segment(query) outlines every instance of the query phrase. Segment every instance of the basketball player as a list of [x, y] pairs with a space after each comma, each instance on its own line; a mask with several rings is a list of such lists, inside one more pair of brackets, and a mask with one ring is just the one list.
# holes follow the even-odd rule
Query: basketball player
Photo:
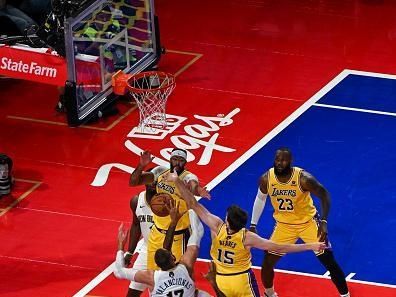
[[[250, 230], [256, 233], [256, 225], [263, 211], [267, 195], [269, 195], [274, 209], [274, 218], [276, 222], [274, 230], [271, 237], [271, 241], [281, 244], [288, 244], [295, 243], [299, 237], [306, 243], [310, 243], [318, 241], [327, 241], [329, 249], [331, 246], [327, 238], [327, 221], [330, 205], [330, 196], [328, 192], [312, 175], [300, 168], [291, 166], [292, 162], [292, 152], [287, 148], [281, 148], [276, 151], [274, 166], [261, 176], [258, 190], [254, 204]], [[344, 274], [334, 257], [331, 249], [315, 252], [316, 256], [329, 272], [332, 280], [342, 297], [348, 297], [350, 296]], [[264, 258], [261, 273], [263, 284], [265, 288], [265, 296], [270, 297], [275, 297], [279, 296], [274, 292], [273, 282], [274, 276], [274, 266], [285, 253], [269, 249]], [[321, 213], [320, 218], [314, 205], [310, 193], [319, 198], [321, 203]]]
[[[127, 235], [127, 232], [123, 230], [123, 225], [120, 226], [118, 234], [118, 249], [114, 273], [117, 278], [126, 279], [146, 284], [150, 289], [150, 296], [160, 297], [177, 296], [181, 296], [192, 297], [196, 296], [203, 297], [209, 297], [210, 295], [204, 291], [196, 290], [193, 279], [191, 278], [194, 264], [198, 255], [200, 241], [203, 234], [203, 228], [194, 227], [200, 232], [197, 232], [190, 237], [191, 245], [188, 246], [186, 251], [182, 256], [178, 264], [170, 251], [174, 234], [178, 221], [184, 214], [179, 212], [179, 208], [180, 202], [176, 203], [174, 202], [170, 209], [170, 225], [166, 235], [167, 240], [163, 243], [164, 247], [157, 250], [155, 254], [155, 261], [161, 270], [139, 270], [131, 268], [125, 268], [123, 250]], [[192, 221], [193, 226], [196, 221]]]
[[[181, 199], [178, 191], [173, 182], [165, 181], [163, 177], [167, 172], [172, 171], [176, 172], [180, 180], [187, 184], [188, 187], [194, 195], [198, 195], [209, 198], [211, 197], [205, 188], [200, 187], [197, 176], [185, 169], [185, 165], [187, 161], [187, 152], [182, 149], [174, 148], [171, 153], [169, 167], [159, 166], [155, 167], [151, 172], [144, 171], [144, 168], [150, 164], [153, 158], [149, 151], [145, 151], [141, 154], [139, 164], [132, 173], [130, 179], [130, 185], [133, 186], [157, 182], [156, 189], [157, 193], [168, 193], [176, 202], [180, 200], [180, 210], [183, 214], [187, 209], [185, 201]], [[148, 269], [158, 269], [159, 267], [155, 264], [154, 255], [159, 248], [161, 248], [164, 241], [164, 238], [170, 222], [170, 216], [162, 217], [154, 215], [154, 226], [151, 230], [148, 242], [148, 249], [147, 264]], [[186, 248], [186, 244], [190, 233], [189, 229], [190, 223], [187, 212], [179, 221], [175, 233], [175, 242], [172, 247], [172, 254], [176, 257], [176, 261], [180, 259]]]
[[[130, 202], [130, 206], [132, 211], [132, 222], [129, 235], [129, 243], [127, 252], [124, 254], [125, 258], [125, 262], [128, 266], [142, 235], [143, 238], [142, 243], [136, 252], [138, 252], [138, 256], [133, 264], [133, 268], [139, 270], [147, 269], [147, 243], [150, 230], [153, 224], [153, 214], [149, 206], [151, 199], [156, 194], [155, 183], [152, 183], [145, 186], [146, 190], [133, 197]], [[131, 281], [127, 294], [127, 297], [138, 297], [148, 286], [144, 284], [133, 281]]]
[[165, 179], [170, 182], [174, 182], [189, 207], [195, 211], [200, 218], [211, 230], [212, 244], [210, 253], [216, 267], [216, 282], [219, 290], [227, 297], [237, 297], [260, 296], [257, 284], [251, 266], [251, 254], [250, 249], [253, 247], [265, 250], [274, 250], [280, 253], [289, 252], [297, 252], [309, 250], [319, 251], [325, 248], [325, 244], [319, 242], [307, 244], [278, 244], [266, 239], [262, 238], [256, 234], [245, 229], [248, 217], [247, 212], [235, 205], [228, 207], [225, 222], [218, 217], [210, 213], [202, 204], [198, 203], [192, 194], [178, 177], [176, 173], [167, 173]]
[[[153, 225], [153, 213], [150, 208], [150, 203], [151, 199], [156, 193], [155, 183], [145, 185], [147, 191], [143, 191], [138, 195], [131, 199], [131, 203], [130, 204], [133, 218], [129, 234], [129, 243], [127, 252], [124, 255], [126, 265], [128, 265], [136, 249], [136, 247], [141, 237], [143, 237], [142, 243], [137, 250], [138, 256], [133, 265], [133, 269], [142, 270], [147, 269], [147, 246], [150, 230]], [[131, 282], [128, 290], [127, 297], [139, 297], [143, 291], [148, 288], [148, 285], [134, 281]], [[191, 234], [199, 234], [203, 232], [203, 227], [196, 214], [191, 210], [189, 210], [189, 218], [191, 222]], [[186, 246], [196, 245], [192, 236]], [[165, 238], [164, 247], [173, 245], [168, 237], [168, 243]], [[172, 235], [172, 241], [173, 239], [173, 233]]]

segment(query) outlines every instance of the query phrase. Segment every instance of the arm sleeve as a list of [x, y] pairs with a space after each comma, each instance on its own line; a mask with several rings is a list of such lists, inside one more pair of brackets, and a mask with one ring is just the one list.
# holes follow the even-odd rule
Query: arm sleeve
[[252, 212], [251, 225], [257, 225], [262, 213], [266, 202], [267, 196], [267, 194], [262, 193], [259, 187], [257, 193], [257, 194], [255, 199]]
[[169, 169], [170, 168], [168, 168], [164, 166], [158, 166], [154, 168], [150, 171], [154, 174], [154, 180], [156, 181], [158, 178], [160, 174]]
[[114, 271], [113, 271], [116, 278], [121, 279], [127, 279], [131, 281], [133, 281], [136, 274], [138, 270], [129, 268], [125, 268], [124, 259], [124, 252], [120, 250], [117, 253], [114, 267]]
[[184, 182], [187, 183], [191, 180], [195, 180], [198, 184], [199, 182], [198, 178], [195, 174], [191, 173], [188, 173], [183, 179]]
[[189, 212], [189, 216], [191, 228], [191, 234], [189, 239], [187, 245], [188, 246], [194, 245], [200, 247], [200, 242], [204, 233], [204, 228], [200, 220], [197, 215], [194, 211], [190, 209]]

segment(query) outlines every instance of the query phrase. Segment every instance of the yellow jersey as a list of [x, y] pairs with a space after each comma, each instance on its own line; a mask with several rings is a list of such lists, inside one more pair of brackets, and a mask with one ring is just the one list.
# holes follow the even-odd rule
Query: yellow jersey
[[300, 177], [303, 169], [296, 167], [292, 167], [292, 174], [289, 180], [285, 183], [279, 181], [276, 176], [273, 167], [268, 172], [268, 184], [267, 188], [274, 210], [273, 218], [278, 222], [289, 224], [300, 224], [308, 222], [313, 217], [314, 217], [317, 211], [313, 203], [310, 193], [303, 191], [300, 182]]
[[[157, 181], [156, 189], [157, 193], [166, 193], [172, 196], [176, 203], [180, 200], [179, 211], [180, 213], [186, 212], [179, 220], [177, 225], [176, 230], [177, 231], [189, 228], [190, 224], [188, 212], [187, 213], [188, 208], [186, 202], [182, 199], [179, 191], [176, 186], [174, 182], [170, 182], [164, 181], [164, 175], [170, 171], [169, 169], [159, 174]], [[157, 227], [164, 230], [168, 230], [171, 221], [170, 216], [160, 217], [154, 214], [153, 219], [154, 217], [154, 222]], [[186, 175], [190, 174], [190, 172], [185, 170], [178, 176], [182, 181]]]
[[220, 228], [215, 238], [212, 239], [211, 251], [210, 252], [212, 258], [216, 266], [217, 273], [222, 274], [235, 274], [247, 271], [251, 268], [251, 255], [250, 250], [246, 249], [244, 245], [245, 236], [247, 231], [245, 228], [243, 228], [237, 232], [232, 234], [228, 234], [226, 224], [223, 224]]

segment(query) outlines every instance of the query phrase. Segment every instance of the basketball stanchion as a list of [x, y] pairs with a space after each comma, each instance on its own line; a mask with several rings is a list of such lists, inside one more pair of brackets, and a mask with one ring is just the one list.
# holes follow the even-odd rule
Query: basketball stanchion
[[153, 71], [141, 72], [133, 75], [131, 74], [126, 74], [121, 71], [119, 71], [113, 75], [112, 80], [113, 92], [117, 95], [123, 95], [129, 92], [138, 105], [140, 116], [139, 128], [143, 132], [147, 130], [151, 132], [156, 130], [165, 128], [167, 124], [166, 119], [166, 103], [169, 96], [175, 88], [176, 84], [174, 75], [159, 71]]

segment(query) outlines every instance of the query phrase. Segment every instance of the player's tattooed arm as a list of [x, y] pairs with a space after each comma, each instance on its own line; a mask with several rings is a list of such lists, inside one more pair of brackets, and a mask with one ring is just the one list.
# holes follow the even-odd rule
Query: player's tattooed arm
[[302, 171], [300, 179], [301, 186], [303, 191], [307, 191], [320, 199], [321, 205], [321, 220], [318, 232], [319, 241], [325, 241], [327, 237], [328, 232], [327, 227], [327, 220], [330, 208], [331, 202], [330, 194], [322, 184], [312, 175], [306, 171]]

